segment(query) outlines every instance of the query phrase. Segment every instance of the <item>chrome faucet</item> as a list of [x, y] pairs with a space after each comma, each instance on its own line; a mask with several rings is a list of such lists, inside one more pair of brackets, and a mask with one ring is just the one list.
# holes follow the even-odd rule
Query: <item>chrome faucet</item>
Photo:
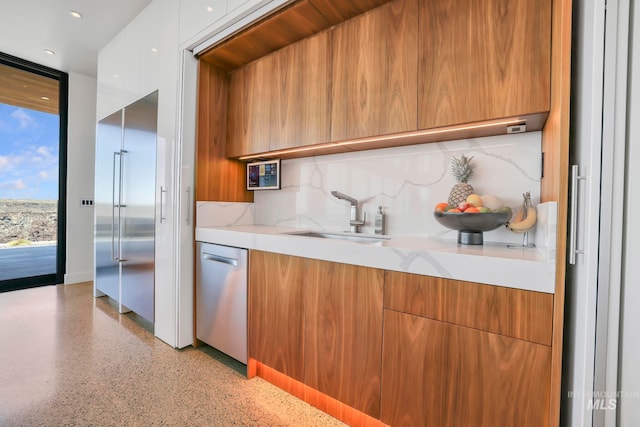
[[360, 226], [364, 226], [366, 219], [366, 212], [363, 212], [362, 220], [359, 220], [359, 204], [358, 200], [350, 196], [344, 194], [338, 191], [331, 191], [332, 195], [339, 199], [345, 200], [349, 202], [351, 207], [350, 215], [350, 219], [349, 223], [351, 232], [356, 233], [360, 232]]

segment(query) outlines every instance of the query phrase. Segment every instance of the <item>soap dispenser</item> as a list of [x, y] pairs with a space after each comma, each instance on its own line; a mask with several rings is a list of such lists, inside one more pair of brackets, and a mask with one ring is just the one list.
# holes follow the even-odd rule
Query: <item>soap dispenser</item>
[[378, 206], [378, 209], [375, 215], [375, 219], [374, 223], [375, 229], [375, 234], [386, 234], [386, 221], [385, 214], [383, 211], [383, 206]]

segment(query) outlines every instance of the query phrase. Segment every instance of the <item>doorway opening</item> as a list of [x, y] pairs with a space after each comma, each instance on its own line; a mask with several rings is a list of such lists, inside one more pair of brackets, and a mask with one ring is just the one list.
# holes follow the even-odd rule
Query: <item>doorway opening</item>
[[68, 74], [11, 56], [0, 52], [0, 292], [63, 283], [65, 270], [65, 253], [67, 112]]

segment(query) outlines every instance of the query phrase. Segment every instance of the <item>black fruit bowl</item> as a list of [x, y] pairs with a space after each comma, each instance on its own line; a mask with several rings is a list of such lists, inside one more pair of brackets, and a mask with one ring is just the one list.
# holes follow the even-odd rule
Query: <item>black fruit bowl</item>
[[482, 232], [493, 230], [505, 225], [510, 219], [512, 214], [509, 210], [505, 212], [467, 213], [434, 212], [435, 219], [442, 225], [450, 229], [458, 231], [458, 244], [479, 245], [483, 244]]

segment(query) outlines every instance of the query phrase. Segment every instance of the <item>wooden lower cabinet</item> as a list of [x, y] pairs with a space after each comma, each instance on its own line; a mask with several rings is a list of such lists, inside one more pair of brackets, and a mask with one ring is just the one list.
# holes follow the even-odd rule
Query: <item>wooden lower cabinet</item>
[[305, 293], [305, 363], [304, 383], [313, 388], [375, 418], [380, 417], [380, 387], [382, 332], [382, 306], [384, 274], [383, 270], [308, 259], [307, 278]]
[[[551, 368], [551, 346], [530, 339], [541, 335], [530, 327], [502, 330], [493, 326], [505, 323], [537, 323], [544, 318], [546, 303], [536, 295], [499, 296], [503, 290], [492, 286], [467, 283], [389, 272], [377, 269], [251, 250], [249, 273], [249, 357], [295, 380], [291, 392], [315, 405], [329, 397], [336, 401], [322, 409], [352, 425], [375, 425], [380, 422], [393, 426], [547, 426], [549, 421]], [[349, 418], [336, 404], [355, 409], [362, 417]], [[413, 309], [418, 315], [406, 313]], [[516, 337], [505, 335], [514, 331]]]
[[304, 365], [304, 301], [305, 259], [291, 256], [257, 251], [251, 251], [249, 261], [249, 298], [248, 302], [249, 324], [249, 357], [261, 362], [298, 381], [303, 381]]
[[551, 347], [439, 321], [384, 309], [384, 332], [381, 409], [381, 421], [392, 426], [537, 426], [548, 426]]

